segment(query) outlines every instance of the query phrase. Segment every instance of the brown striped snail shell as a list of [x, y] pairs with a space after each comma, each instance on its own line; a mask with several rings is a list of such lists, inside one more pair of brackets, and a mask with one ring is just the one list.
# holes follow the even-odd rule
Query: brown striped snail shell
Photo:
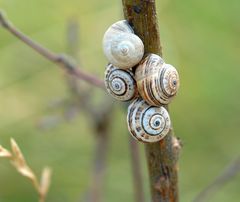
[[106, 69], [105, 72], [105, 80], [104, 78], [106, 88], [109, 94], [111, 95], [116, 99], [122, 101], [128, 101], [134, 98], [137, 94], [137, 88], [135, 80], [131, 71], [127, 70], [119, 69], [115, 67], [111, 64], [109, 64]]
[[140, 62], [143, 56], [144, 52], [144, 47], [143, 43], [140, 38], [136, 35], [135, 35], [133, 30], [126, 20], [122, 20], [117, 22], [110, 26], [106, 32], [105, 33], [103, 39], [103, 50], [105, 55], [109, 62], [115, 66], [116, 67], [123, 69], [128, 69], [134, 66]]
[[139, 98], [133, 101], [133, 102], [128, 108], [127, 122], [129, 131], [134, 138], [140, 141], [147, 143], [156, 142], [164, 138], [168, 133], [170, 129], [171, 125], [170, 118], [167, 110], [163, 107], [159, 107], [151, 106], [144, 101], [143, 99]]
[[164, 104], [168, 104], [176, 94], [179, 88], [179, 76], [177, 70], [171, 65], [165, 63], [161, 57], [155, 54], [150, 54], [145, 58], [143, 59], [136, 69], [135, 76], [138, 88], [139, 93], [145, 101], [151, 105], [158, 106]]

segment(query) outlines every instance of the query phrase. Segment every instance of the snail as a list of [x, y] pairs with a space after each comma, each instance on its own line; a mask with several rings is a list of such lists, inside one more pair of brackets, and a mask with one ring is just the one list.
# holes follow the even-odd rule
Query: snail
[[134, 66], [140, 62], [143, 56], [144, 52], [144, 47], [143, 43], [140, 38], [136, 35], [135, 35], [133, 30], [126, 20], [122, 20], [117, 22], [110, 26], [106, 32], [105, 33], [103, 39], [103, 50], [105, 55], [109, 62], [115, 66], [116, 67], [123, 69], [128, 69]]
[[136, 98], [128, 108], [127, 122], [129, 131], [134, 138], [140, 141], [147, 143], [156, 142], [164, 138], [168, 133], [170, 129], [171, 125], [170, 118], [167, 110], [163, 107], [157, 107], [148, 105], [143, 99], [139, 98]]
[[179, 76], [177, 70], [171, 65], [165, 63], [161, 57], [155, 54], [150, 54], [143, 59], [136, 69], [135, 76], [139, 93], [146, 102], [151, 105], [155, 106], [159, 106], [163, 104], [168, 104], [176, 94], [179, 88]]
[[113, 96], [114, 98], [119, 100], [122, 101], [128, 101], [134, 98], [137, 94], [137, 88], [135, 80], [134, 80], [132, 72], [128, 70], [119, 69], [115, 67], [111, 64], [109, 64], [106, 69], [105, 72], [105, 80], [104, 78], [106, 88], [109, 94]]

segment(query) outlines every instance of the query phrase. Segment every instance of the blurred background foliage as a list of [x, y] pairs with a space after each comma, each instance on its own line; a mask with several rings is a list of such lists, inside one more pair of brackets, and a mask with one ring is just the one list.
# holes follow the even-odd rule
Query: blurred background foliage
[[[181, 138], [184, 145], [181, 155], [180, 164], [180, 191], [181, 201], [187, 202], [191, 200], [217, 176], [221, 173], [225, 166], [239, 156], [240, 128], [239, 86], [240, 42], [239, 10], [240, 4], [239, 0], [226, 1], [158, 0], [157, 5], [163, 50], [165, 60], [178, 68], [181, 78], [181, 88], [178, 95], [171, 105], [171, 115], [176, 135]], [[42, 118], [48, 116], [63, 116], [63, 111], [61, 107], [49, 107], [68, 97], [70, 93], [65, 81], [64, 73], [51, 63], [34, 52], [4, 30], [0, 28], [0, 144], [8, 147], [10, 137], [14, 137], [22, 149], [30, 165], [40, 173], [43, 166], [48, 164], [53, 170], [53, 181], [47, 201], [80, 201], [89, 185], [95, 142], [90, 120], [86, 118], [86, 114], [81, 114], [71, 121], [64, 122], [49, 130], [40, 130], [38, 126]], [[27, 34], [47, 47], [57, 52], [68, 52], [66, 36], [68, 22], [74, 19], [80, 26], [79, 56], [81, 64], [84, 69], [97, 75], [102, 78], [104, 69], [107, 62], [102, 53], [101, 44], [103, 33], [110, 24], [122, 18], [122, 12], [121, 1], [113, 0], [90, 0], [86, 1], [74, 0], [0, 0], [0, 7], [17, 26]], [[125, 120], [126, 112], [117, 107], [113, 124], [111, 128], [111, 142], [108, 157], [108, 167], [104, 187], [104, 201], [111, 202], [133, 201], [133, 193], [127, 129]], [[7, 161], [1, 159], [0, 168], [0, 201], [7, 202], [16, 202], [36, 201], [37, 197], [31, 185], [11, 167]], [[239, 201], [240, 176], [238, 175], [211, 198], [211, 202]], [[144, 149], [141, 144], [141, 151], [146, 194], [149, 198], [148, 179], [145, 163]], [[92, 91], [96, 108], [106, 94], [97, 89]]]

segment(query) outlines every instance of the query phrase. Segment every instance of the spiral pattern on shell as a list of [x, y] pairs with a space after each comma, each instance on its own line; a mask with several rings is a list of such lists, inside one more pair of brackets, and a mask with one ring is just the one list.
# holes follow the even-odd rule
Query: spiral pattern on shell
[[145, 58], [144, 58], [138, 66], [135, 73], [135, 77], [137, 84], [139, 93], [145, 101], [149, 103], [150, 105], [159, 106], [163, 104], [168, 104], [176, 94], [179, 88], [179, 76], [177, 71], [172, 65], [166, 64], [160, 56], [154, 54], [150, 54]]
[[122, 20], [115, 23], [108, 28], [108, 29], [105, 33], [103, 39], [103, 50], [105, 55], [109, 62], [115, 66], [116, 67], [123, 69], [128, 69], [134, 66], [140, 62], [143, 56], [144, 52], [144, 47], [143, 43], [140, 38], [136, 35], [135, 35], [133, 30], [130, 26], [126, 20]]
[[105, 80], [104, 78], [106, 88], [109, 94], [113, 96], [116, 99], [122, 101], [128, 101], [132, 99], [136, 96], [137, 92], [137, 88], [136, 83], [131, 72], [127, 70], [119, 69], [115, 67], [111, 64], [109, 64], [106, 69], [105, 72]]
[[169, 115], [167, 111], [164, 107], [157, 107], [148, 105], [145, 101], [140, 98], [134, 100], [132, 104], [128, 106], [128, 111], [127, 120], [128, 128], [132, 136], [136, 139], [143, 142], [147, 143], [156, 142], [164, 138], [168, 133], [170, 129], [171, 125], [170, 119]]

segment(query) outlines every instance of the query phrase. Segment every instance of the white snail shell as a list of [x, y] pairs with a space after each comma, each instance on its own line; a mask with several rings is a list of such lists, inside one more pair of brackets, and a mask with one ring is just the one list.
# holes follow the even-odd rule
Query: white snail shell
[[105, 80], [104, 78], [106, 88], [109, 94], [113, 96], [116, 99], [122, 101], [128, 101], [134, 98], [137, 94], [137, 88], [135, 80], [131, 71], [127, 70], [119, 69], [115, 67], [111, 64], [109, 64], [106, 69], [105, 72]]
[[149, 103], [150, 105], [159, 106], [163, 104], [168, 104], [176, 94], [179, 88], [180, 83], [179, 80], [179, 76], [177, 70], [171, 65], [165, 63], [161, 57], [155, 54], [150, 54], [145, 58], [143, 59], [136, 69], [135, 76], [138, 88], [139, 93], [145, 101]]
[[143, 43], [140, 38], [136, 35], [135, 35], [133, 30], [126, 20], [122, 20], [117, 22], [110, 26], [106, 32], [105, 33], [103, 39], [103, 50], [105, 55], [110, 63], [117, 67], [122, 69], [126, 69], [130, 68], [134, 66], [140, 62], [143, 56], [144, 52], [144, 47]]
[[157, 107], [148, 105], [145, 101], [140, 98], [137, 98], [130, 106], [129, 104], [128, 111], [127, 119], [128, 127], [129, 131], [134, 138], [140, 141], [147, 143], [156, 142], [164, 138], [168, 133], [170, 129], [171, 125], [170, 119], [169, 115], [167, 111], [164, 107]]

